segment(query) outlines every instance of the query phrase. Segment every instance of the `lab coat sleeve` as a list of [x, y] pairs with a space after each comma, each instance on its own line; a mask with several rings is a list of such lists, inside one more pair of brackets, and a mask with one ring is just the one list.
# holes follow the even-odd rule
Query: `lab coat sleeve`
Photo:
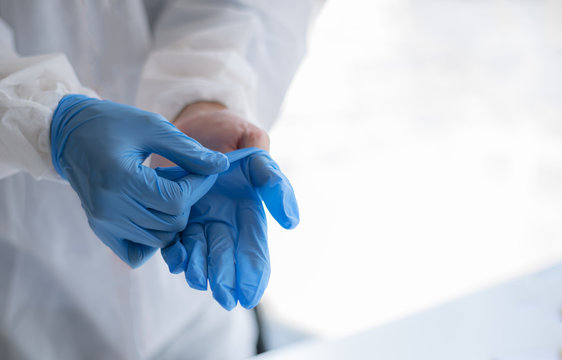
[[170, 2], [163, 8], [153, 24], [154, 48], [148, 57], [142, 75], [137, 100], [139, 107], [162, 114], [171, 121], [188, 104], [199, 101], [213, 101], [221, 103], [248, 120], [266, 129], [270, 128], [278, 113], [285, 94], [292, 78], [305, 53], [308, 26], [322, 2], [309, 0], [261, 1], [257, 0], [235, 1], [206, 0], [190, 1], [176, 0]]
[[54, 110], [62, 97], [69, 93], [79, 93], [96, 96], [92, 90], [82, 87], [65, 55], [56, 54], [27, 57], [19, 57], [14, 49], [12, 32], [6, 23], [0, 18], [0, 179], [4, 178], [19, 172], [27, 172], [37, 179], [44, 179], [61, 180], [52, 165], [50, 153], [50, 124]]

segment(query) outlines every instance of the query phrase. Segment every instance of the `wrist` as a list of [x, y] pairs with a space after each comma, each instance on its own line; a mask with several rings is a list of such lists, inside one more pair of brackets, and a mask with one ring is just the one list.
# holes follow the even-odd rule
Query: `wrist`
[[247, 147], [257, 147], [269, 151], [269, 138], [266, 132], [262, 129], [250, 123], [238, 115], [231, 111], [222, 103], [202, 101], [187, 106], [182, 110], [173, 123], [179, 130], [191, 137], [207, 148], [224, 153]]
[[178, 119], [182, 119], [182, 121], [187, 121], [195, 117], [208, 113], [219, 111], [227, 110], [226, 106], [218, 102], [200, 101], [185, 106], [173, 122], [174, 124]]

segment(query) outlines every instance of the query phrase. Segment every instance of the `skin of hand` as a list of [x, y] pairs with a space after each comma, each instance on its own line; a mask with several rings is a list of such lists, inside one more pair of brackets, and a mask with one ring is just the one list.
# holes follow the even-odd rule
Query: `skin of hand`
[[[214, 102], [197, 102], [185, 107], [176, 118], [173, 123], [179, 130], [197, 141], [202, 145], [207, 148], [224, 153], [230, 152], [239, 149], [250, 147], [256, 147], [269, 151], [270, 140], [266, 131], [250, 123], [226, 108], [224, 105]], [[153, 155], [151, 165], [154, 167], [165, 167], [174, 166], [174, 164], [168, 160], [157, 155]]]

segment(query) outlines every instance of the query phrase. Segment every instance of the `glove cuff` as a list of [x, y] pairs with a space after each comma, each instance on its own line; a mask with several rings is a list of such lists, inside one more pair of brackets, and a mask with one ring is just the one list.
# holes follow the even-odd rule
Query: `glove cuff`
[[56, 172], [65, 180], [67, 180], [61, 160], [68, 137], [72, 131], [68, 131], [66, 127], [73, 118], [75, 113], [71, 111], [77, 104], [94, 99], [84, 95], [76, 94], [72, 94], [63, 96], [53, 114], [50, 131], [51, 159]]

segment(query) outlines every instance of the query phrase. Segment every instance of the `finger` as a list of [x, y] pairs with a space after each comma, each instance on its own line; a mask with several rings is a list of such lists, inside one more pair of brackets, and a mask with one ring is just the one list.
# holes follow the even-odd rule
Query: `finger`
[[233, 309], [237, 305], [236, 289], [235, 246], [235, 233], [231, 226], [218, 222], [214, 222], [206, 225], [205, 232], [208, 248], [208, 269], [209, 281], [213, 296], [217, 302], [227, 310]]
[[264, 130], [259, 128], [252, 124], [248, 124], [246, 131], [242, 137], [239, 141], [239, 148], [247, 148], [254, 147], [269, 151], [270, 145], [270, 140], [268, 134]]
[[133, 268], [138, 268], [151, 258], [157, 250], [157, 248], [135, 243], [131, 241], [127, 240], [122, 240], [128, 244], [128, 264]]
[[106, 245], [122, 260], [130, 266], [134, 268], [133, 264], [129, 258], [129, 244], [122, 239], [112, 236], [109, 232], [103, 231], [93, 225], [92, 228], [100, 240]]
[[184, 232], [181, 235], [181, 242], [187, 253], [187, 261], [185, 273], [186, 280], [190, 287], [199, 290], [207, 290], [207, 243], [203, 225], [198, 223], [188, 224], [188, 225]]
[[152, 248], [144, 245], [134, 243], [112, 235], [104, 229], [100, 229], [96, 227], [93, 227], [94, 231], [101, 241], [106, 245], [122, 260], [132, 268], [137, 268], [143, 264], [156, 252], [156, 248]]
[[156, 170], [143, 166], [139, 166], [135, 185], [127, 190], [130, 197], [144, 206], [170, 215], [180, 215], [187, 211], [187, 209], [202, 197], [212, 186], [216, 180], [216, 175], [206, 176], [190, 174], [181, 178], [176, 181], [169, 180], [157, 174]]
[[145, 214], [142, 216], [132, 218], [140, 227], [148, 229], [169, 232], [180, 232], [186, 227], [189, 215], [189, 210], [179, 215], [171, 215], [160, 212], [156, 210], [149, 209], [145, 209]]
[[206, 148], [180, 131], [172, 124], [162, 118], [163, 122], [156, 122], [157, 129], [150, 138], [148, 146], [150, 147], [151, 152], [158, 154], [167, 159], [173, 162], [187, 171], [204, 175], [217, 174], [228, 169], [228, 160], [226, 156], [218, 152]]
[[267, 156], [261, 155], [256, 155], [249, 158], [250, 175], [252, 183], [256, 188], [274, 219], [283, 227], [287, 229], [291, 229], [297, 226], [300, 218], [299, 211], [295, 195], [292, 187], [289, 181], [286, 177], [280, 170], [277, 164]]
[[125, 199], [123, 210], [133, 222], [142, 228], [167, 232], [180, 232], [186, 228], [189, 215], [189, 208], [180, 215], [170, 215], [159, 211], [144, 207], [144, 206], [131, 198]]
[[187, 264], [187, 253], [182, 243], [179, 240], [174, 242], [169, 246], [161, 249], [161, 254], [164, 260], [168, 266], [170, 272], [174, 274], [178, 274], [186, 270]]
[[169, 232], [146, 229], [139, 226], [129, 219], [122, 219], [109, 222], [105, 222], [110, 233], [119, 238], [127, 239], [135, 243], [157, 248], [163, 248], [168, 246], [173, 242], [174, 242], [178, 234], [177, 232]]
[[188, 173], [180, 167], [171, 167], [169, 168], [156, 168], [155, 170], [157, 175], [163, 178], [174, 181], [179, 183], [184, 182], [187, 190], [187, 204], [190, 206], [194, 204], [202, 198], [212, 187], [215, 183], [218, 176], [216, 175], [210, 175], [206, 176]]
[[267, 239], [267, 226], [265, 214], [260, 202], [255, 208], [239, 209], [238, 222], [239, 236], [236, 253], [236, 263], [238, 298], [241, 305], [248, 309], [255, 307], [263, 295], [268, 283], [270, 274], [270, 268], [269, 253]]

